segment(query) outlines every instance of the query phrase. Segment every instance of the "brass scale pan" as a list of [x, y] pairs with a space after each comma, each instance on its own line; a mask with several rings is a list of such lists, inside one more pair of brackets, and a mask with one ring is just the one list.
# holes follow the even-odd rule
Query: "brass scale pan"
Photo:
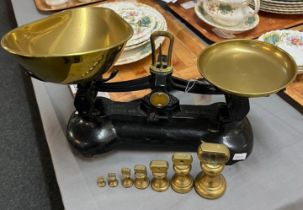
[[[110, 68], [118, 58], [126, 43], [131, 37], [133, 33], [132, 28], [119, 16], [109, 9], [101, 8], [83, 7], [54, 14], [40, 20], [17, 28], [7, 33], [1, 40], [1, 46], [16, 58], [19, 63], [32, 75], [44, 81], [64, 84], [77, 83], [84, 81], [88, 81], [100, 76]], [[296, 65], [293, 59], [284, 51], [277, 47], [263, 42], [248, 40], [230, 40], [211, 45], [200, 54], [197, 64], [201, 75], [211, 83], [225, 92], [246, 97], [267, 96], [284, 88], [296, 77]]]

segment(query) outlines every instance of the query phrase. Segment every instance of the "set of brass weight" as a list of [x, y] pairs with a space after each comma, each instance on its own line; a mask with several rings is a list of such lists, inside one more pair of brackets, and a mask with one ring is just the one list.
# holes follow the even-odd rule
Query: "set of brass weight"
[[[202, 197], [209, 199], [214, 199], [218, 198], [224, 194], [226, 187], [226, 181], [222, 173], [224, 166], [229, 159], [230, 154], [228, 149], [224, 144], [207, 143], [203, 142], [198, 148], [198, 157], [200, 161], [200, 166], [202, 170], [196, 177], [194, 181], [193, 177], [190, 174], [192, 167], [193, 159], [191, 155], [187, 153], [174, 153], [172, 157], [173, 169], [175, 173], [170, 181], [167, 176], [168, 172], [169, 164], [166, 160], [155, 160], [151, 161], [149, 167], [152, 173], [153, 177], [150, 182], [147, 174], [147, 170], [146, 166], [139, 164], [134, 166], [134, 181], [131, 177], [131, 168], [122, 168], [121, 170], [122, 178], [121, 183], [123, 187], [128, 188], [132, 187], [133, 185], [138, 189], [142, 190], [147, 188], [150, 184], [153, 190], [159, 192], [166, 191], [170, 186], [176, 193], [186, 193], [195, 188], [196, 192]], [[117, 187], [119, 182], [118, 181], [115, 173], [108, 173], [108, 187]], [[98, 187], [103, 187], [107, 185], [104, 177], [100, 176], [97, 180]]]

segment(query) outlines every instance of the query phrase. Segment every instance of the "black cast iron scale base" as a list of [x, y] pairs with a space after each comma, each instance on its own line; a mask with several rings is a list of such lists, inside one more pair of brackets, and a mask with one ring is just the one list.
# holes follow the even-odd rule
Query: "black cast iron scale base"
[[[172, 76], [173, 69], [170, 64], [172, 51], [173, 37], [165, 32], [158, 32], [170, 39], [170, 46], [167, 55], [162, 55], [161, 48], [157, 61], [153, 42], [155, 37], [151, 37], [152, 49], [152, 63], [149, 76], [143, 78], [121, 82], [107, 82], [119, 72], [113, 71], [109, 78], [96, 81], [91, 81], [84, 84], [79, 84], [75, 99], [76, 112], [71, 116], [67, 130], [67, 137], [72, 146], [84, 155], [90, 156], [116, 149], [157, 150], [182, 151], [196, 151], [201, 141], [225, 144], [229, 148], [231, 156], [228, 165], [237, 162], [234, 155], [245, 154], [247, 156], [251, 153], [253, 145], [253, 135], [251, 126], [246, 116], [249, 111], [249, 98], [227, 94], [205, 80], [196, 81], [188, 90], [188, 81]], [[179, 100], [170, 93], [173, 91], [184, 91], [196, 94], [225, 94], [225, 101], [205, 106], [199, 105], [180, 105]], [[140, 99], [129, 102], [116, 102], [106, 98], [96, 96], [98, 91], [107, 92], [124, 92], [133, 91], [151, 88], [151, 93]]]
[[[141, 79], [123, 82], [115, 83], [94, 82], [85, 87], [79, 85], [75, 100], [75, 105], [77, 110], [72, 116], [68, 125], [67, 136], [70, 143], [82, 154], [90, 156], [106, 152], [115, 149], [158, 150], [183, 151], [196, 151], [199, 144], [203, 141], [225, 144], [230, 150], [231, 154], [230, 164], [238, 161], [232, 159], [235, 154], [243, 153], [250, 154], [253, 146], [253, 137], [251, 125], [246, 117], [245, 117], [249, 110], [249, 102], [247, 98], [230, 95], [225, 93], [226, 102], [220, 102], [205, 106], [199, 105], [180, 105], [178, 99], [169, 93], [172, 90], [176, 90], [185, 91], [188, 81], [166, 75], [160, 80], [166, 84], [158, 86], [160, 76], [152, 73], [152, 75]], [[95, 96], [97, 91], [117, 92], [137, 90], [151, 88], [153, 92], [141, 99], [129, 102], [115, 102], [109, 99]], [[189, 92], [193, 93], [214, 94], [225, 94], [208, 83], [204, 80], [197, 82]], [[150, 99], [152, 94], [159, 92], [165, 92], [169, 98], [169, 102], [167, 106], [161, 108], [153, 106]]]

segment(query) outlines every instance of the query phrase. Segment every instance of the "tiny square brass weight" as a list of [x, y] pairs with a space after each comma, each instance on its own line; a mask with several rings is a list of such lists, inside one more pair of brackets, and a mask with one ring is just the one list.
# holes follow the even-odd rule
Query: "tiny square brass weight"
[[190, 191], [193, 187], [193, 179], [190, 174], [192, 167], [191, 165], [193, 161], [193, 159], [191, 155], [187, 153], [175, 153], [172, 158], [173, 164], [173, 168], [175, 172], [174, 176], [172, 177], [171, 184], [172, 189], [176, 192], [181, 193], [186, 193]]
[[167, 177], [168, 163], [167, 161], [161, 160], [154, 160], [150, 162], [150, 168], [152, 172], [154, 178], [152, 179], [151, 184], [152, 189], [158, 192], [162, 192], [167, 190], [169, 187], [169, 182]]

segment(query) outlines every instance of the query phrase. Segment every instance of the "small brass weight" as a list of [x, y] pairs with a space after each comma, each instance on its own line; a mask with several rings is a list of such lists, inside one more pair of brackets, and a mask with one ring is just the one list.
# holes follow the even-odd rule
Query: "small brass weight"
[[163, 160], [154, 160], [150, 162], [150, 168], [152, 172], [154, 178], [152, 179], [151, 184], [152, 189], [158, 192], [162, 192], [167, 190], [169, 186], [169, 182], [167, 176], [168, 166], [168, 162]]
[[193, 180], [194, 179], [190, 176], [190, 172], [192, 168], [191, 163], [192, 165], [193, 160], [192, 156], [190, 154], [186, 153], [175, 153], [172, 158], [173, 164], [173, 168], [175, 172], [174, 176], [172, 178], [171, 182], [171, 186], [174, 191], [178, 193], [185, 193], [189, 192], [192, 188], [194, 183]]
[[121, 169], [122, 179], [122, 186], [126, 188], [130, 188], [133, 184], [133, 180], [131, 178], [131, 172], [130, 168], [123, 168]]
[[108, 186], [111, 187], [117, 187], [118, 185], [118, 181], [115, 173], [108, 173]]
[[105, 187], [106, 184], [104, 176], [99, 176], [97, 179], [97, 183], [99, 187]]
[[226, 181], [224, 177], [221, 173], [223, 171], [225, 163], [229, 160], [230, 155], [229, 150], [226, 146], [222, 144], [208, 143], [203, 142], [198, 148], [198, 156], [202, 170], [197, 176], [195, 180], [195, 189], [198, 194], [203, 197], [209, 199], [214, 199], [218, 198], [223, 195], [226, 189]]
[[147, 171], [145, 166], [140, 164], [138, 164], [137, 166], [136, 164], [134, 171], [135, 169], [135, 179], [134, 184], [137, 189], [146, 189], [149, 185], [149, 180], [147, 176]]

